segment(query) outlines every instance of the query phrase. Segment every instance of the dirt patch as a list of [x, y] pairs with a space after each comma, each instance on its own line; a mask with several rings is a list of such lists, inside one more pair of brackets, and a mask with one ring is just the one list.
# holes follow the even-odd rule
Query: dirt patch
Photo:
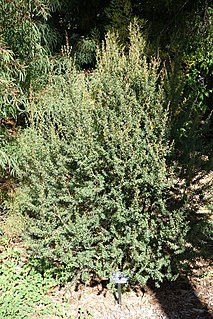
[[[194, 319], [213, 319], [213, 269], [209, 264], [201, 262], [202, 266], [197, 273], [193, 275], [190, 279], [186, 277], [179, 278], [176, 282], [163, 284], [161, 288], [156, 289], [151, 285], [144, 287], [133, 287], [134, 289], [122, 293], [122, 305], [119, 305], [116, 299], [116, 295], [108, 290], [100, 283], [93, 287], [79, 286], [78, 289], [69, 286], [54, 290], [51, 297], [54, 302], [67, 303], [68, 306], [66, 314], [66, 318], [70, 318], [118, 319]], [[52, 319], [50, 316], [48, 319]]]

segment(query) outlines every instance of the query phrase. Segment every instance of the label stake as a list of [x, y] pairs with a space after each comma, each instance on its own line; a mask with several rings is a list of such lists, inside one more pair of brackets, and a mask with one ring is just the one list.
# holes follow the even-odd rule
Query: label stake
[[112, 282], [116, 284], [117, 284], [118, 294], [118, 304], [122, 305], [121, 292], [121, 284], [126, 284], [128, 281], [128, 277], [121, 273], [117, 272], [116, 272], [112, 274], [112, 278], [109, 280]]

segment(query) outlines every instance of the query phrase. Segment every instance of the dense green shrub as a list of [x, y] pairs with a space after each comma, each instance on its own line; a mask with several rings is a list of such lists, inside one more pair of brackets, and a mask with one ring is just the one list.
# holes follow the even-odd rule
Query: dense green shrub
[[157, 282], [167, 278], [172, 278], [171, 260], [182, 251], [186, 229], [183, 214], [179, 211], [169, 211], [166, 202], [171, 184], [168, 180], [169, 169], [166, 162], [169, 151], [167, 125], [167, 112], [164, 104], [163, 79], [159, 71], [159, 61], [154, 60], [148, 62], [143, 53], [144, 42], [136, 26], [132, 27], [128, 54], [124, 52], [117, 43], [116, 37], [112, 34], [107, 36], [104, 44], [97, 57], [97, 69], [88, 76], [71, 69], [64, 74], [52, 76], [52, 81], [31, 107], [31, 126], [23, 131], [18, 138], [19, 148], [19, 164], [20, 184], [9, 210], [22, 212], [28, 220], [28, 234], [34, 256], [56, 260], [67, 267], [67, 271], [71, 271], [70, 276], [79, 275], [85, 280], [92, 274], [108, 276], [117, 269], [130, 273], [132, 280], [144, 283], [151, 277]]

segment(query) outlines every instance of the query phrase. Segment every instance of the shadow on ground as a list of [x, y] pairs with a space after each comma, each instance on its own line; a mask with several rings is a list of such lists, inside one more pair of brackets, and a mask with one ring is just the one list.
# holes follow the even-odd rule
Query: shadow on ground
[[155, 295], [161, 307], [168, 319], [213, 319], [213, 315], [208, 308], [207, 304], [208, 298], [211, 294], [212, 287], [209, 286], [203, 287], [202, 292], [205, 296], [203, 296], [206, 302], [202, 302], [200, 296], [198, 296], [196, 291], [192, 285], [186, 277], [181, 277], [176, 281], [171, 283], [165, 283], [159, 288], [154, 288], [151, 283], [148, 288], [151, 288]]

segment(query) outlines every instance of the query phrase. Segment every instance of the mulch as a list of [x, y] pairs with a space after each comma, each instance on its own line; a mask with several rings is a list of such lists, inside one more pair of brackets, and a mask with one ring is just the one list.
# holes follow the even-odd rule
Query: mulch
[[65, 317], [91, 319], [89, 318], [98, 319], [213, 319], [213, 274], [212, 267], [204, 261], [199, 269], [189, 277], [185, 276], [179, 277], [175, 282], [169, 283], [165, 283], [159, 288], [155, 288], [151, 283], [145, 287], [136, 286], [131, 288], [127, 291], [122, 293], [122, 304], [119, 305], [116, 297], [116, 293], [110, 291], [100, 282], [90, 287], [82, 285], [78, 285], [78, 287], [70, 286], [69, 285], [60, 289], [56, 288], [51, 297], [53, 302], [68, 303], [68, 308]]

